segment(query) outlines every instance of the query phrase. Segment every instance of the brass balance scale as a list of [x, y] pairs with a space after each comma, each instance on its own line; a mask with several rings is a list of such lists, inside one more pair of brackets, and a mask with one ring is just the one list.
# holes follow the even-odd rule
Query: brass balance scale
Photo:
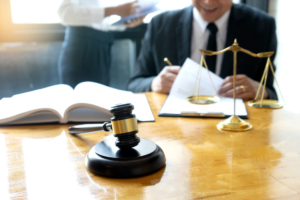
[[[211, 56], [220, 54], [224, 53], [228, 51], [232, 51], [234, 56], [233, 73], [234, 78], [233, 83], [234, 112], [234, 115], [220, 122], [216, 127], [221, 130], [232, 131], [246, 131], [252, 129], [252, 125], [250, 123], [243, 120], [236, 115], [236, 79], [237, 57], [237, 52], [240, 51], [245, 53], [251, 56], [261, 58], [268, 58], [260, 84], [258, 90], [254, 99], [248, 102], [248, 106], [259, 108], [277, 109], [283, 107], [284, 103], [276, 100], [268, 100], [263, 98], [265, 91], [269, 68], [271, 68], [271, 70], [278, 88], [281, 96], [283, 100], [283, 98], [275, 75], [273, 66], [270, 59], [274, 52], [267, 52], [255, 54], [247, 50], [240, 47], [235, 38], [233, 45], [222, 50], [217, 52], [206, 50], [198, 49], [202, 54], [200, 65], [195, 83], [193, 89], [192, 95], [186, 99], [190, 103], [203, 105], [217, 103], [220, 99], [215, 88], [212, 80], [208, 72], [208, 74], [214, 89], [216, 93], [216, 96], [207, 96], [199, 95], [199, 91], [201, 79], [201, 71], [203, 63], [207, 71], [209, 71], [205, 60], [203, 55]], [[262, 96], [258, 99], [262, 87]]]

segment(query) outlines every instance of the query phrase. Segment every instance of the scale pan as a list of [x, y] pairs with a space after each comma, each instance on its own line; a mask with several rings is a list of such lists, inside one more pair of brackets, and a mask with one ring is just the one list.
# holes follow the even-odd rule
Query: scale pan
[[277, 109], [281, 108], [285, 105], [282, 103], [281, 103], [277, 100], [270, 100], [266, 99], [262, 101], [262, 106], [261, 104], [261, 100], [254, 100], [248, 101], [248, 105], [252, 107], [260, 108]]
[[207, 104], [211, 104], [216, 103], [220, 101], [220, 98], [217, 96], [190, 96], [189, 98], [188, 96], [186, 100], [191, 103], [196, 104], [201, 104], [199, 105]]

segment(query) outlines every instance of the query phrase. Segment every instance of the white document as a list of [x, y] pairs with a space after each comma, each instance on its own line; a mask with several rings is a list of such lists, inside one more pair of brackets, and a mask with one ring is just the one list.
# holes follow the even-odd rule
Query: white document
[[[187, 97], [192, 96], [193, 89], [196, 81], [197, 76], [199, 69], [199, 64], [195, 62], [189, 58], [187, 58], [180, 71], [172, 87], [170, 92], [170, 96], [178, 97], [179, 98], [184, 99]], [[220, 89], [223, 82], [223, 79], [218, 76], [215, 74], [209, 71], [211, 77], [216, 89], [216, 92], [214, 89], [207, 72], [206, 68], [202, 67], [201, 72], [201, 79], [199, 91], [198, 95], [202, 95], [215, 96], [217, 91]]]
[[[186, 98], [193, 95], [193, 90], [199, 70], [199, 64], [188, 58], [187, 58], [180, 71], [172, 87], [169, 95], [160, 111], [159, 116], [179, 116], [183, 112], [211, 113], [222, 113], [229, 116], [233, 115], [234, 105], [234, 99], [232, 98], [220, 97], [220, 101], [214, 104], [202, 105], [198, 105], [187, 102]], [[206, 69], [207, 68], [202, 67], [201, 72], [201, 77], [200, 86], [198, 91], [198, 95], [202, 95], [215, 96], [217, 91], [220, 89], [224, 80], [209, 70], [210, 78]], [[247, 112], [244, 104], [242, 99], [236, 99], [236, 115], [241, 116], [247, 117]], [[196, 94], [197, 86], [199, 84], [196, 84], [194, 95]], [[210, 76], [212, 80], [214, 85], [211, 84]]]

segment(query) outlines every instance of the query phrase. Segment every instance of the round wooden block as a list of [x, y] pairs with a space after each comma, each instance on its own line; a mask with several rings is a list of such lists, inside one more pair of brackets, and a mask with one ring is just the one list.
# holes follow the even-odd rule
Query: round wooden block
[[141, 138], [140, 143], [136, 146], [132, 148], [124, 149], [120, 149], [114, 145], [115, 140], [112, 138], [101, 142], [94, 146], [88, 153], [86, 159], [86, 167], [92, 172], [99, 175], [104, 176], [118, 178], [128, 178], [142, 176], [152, 173], [160, 169], [165, 166], [165, 156], [161, 148], [157, 145], [151, 141]]

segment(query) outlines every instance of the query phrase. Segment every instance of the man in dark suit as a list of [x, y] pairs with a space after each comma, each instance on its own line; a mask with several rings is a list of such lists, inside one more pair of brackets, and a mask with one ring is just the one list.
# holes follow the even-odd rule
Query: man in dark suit
[[[167, 12], [153, 18], [145, 35], [141, 51], [136, 64], [134, 74], [128, 84], [128, 89], [134, 92], [143, 92], [152, 91], [164, 93], [169, 93], [172, 85], [182, 65], [187, 57], [195, 57], [195, 43], [199, 44], [206, 43], [204, 49], [214, 50], [219, 50], [232, 45], [236, 38], [241, 47], [254, 53], [276, 51], [277, 45], [277, 40], [275, 30], [275, 21], [272, 17], [261, 11], [243, 4], [233, 4], [231, 0], [193, 0], [193, 6], [180, 10]], [[257, 91], [266, 63], [266, 59], [252, 57], [240, 51], [237, 55], [237, 72], [236, 87], [237, 98], [248, 99], [253, 99]], [[218, 75], [225, 79], [221, 88], [218, 93], [229, 98], [233, 96], [233, 52], [227, 52], [213, 61], [208, 61], [213, 64], [212, 71], [218, 71]], [[269, 71], [264, 98], [277, 99], [277, 95], [273, 86], [273, 80], [272, 72]], [[200, 39], [197, 36], [197, 30], [204, 24], [208, 26], [204, 29]], [[166, 56], [175, 66], [166, 66], [164, 59]], [[224, 31], [216, 34], [219, 28], [223, 27]], [[197, 25], [197, 13], [199, 16], [199, 28]], [[271, 58], [273, 63], [275, 54]], [[205, 42], [202, 37], [205, 37], [206, 32], [206, 37]], [[215, 27], [210, 29], [211, 24]], [[205, 58], [207, 59], [214, 56], [210, 56]], [[215, 49], [210, 48], [219, 46]]]

